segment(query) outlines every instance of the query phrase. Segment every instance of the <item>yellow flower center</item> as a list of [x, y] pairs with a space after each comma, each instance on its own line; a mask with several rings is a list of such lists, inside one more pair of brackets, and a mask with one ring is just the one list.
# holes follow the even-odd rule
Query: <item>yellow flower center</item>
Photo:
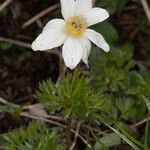
[[71, 17], [66, 20], [66, 27], [67, 33], [71, 35], [71, 36], [78, 37], [82, 36], [85, 30], [88, 26], [87, 20], [83, 17], [81, 16], [73, 16], [75, 17]]

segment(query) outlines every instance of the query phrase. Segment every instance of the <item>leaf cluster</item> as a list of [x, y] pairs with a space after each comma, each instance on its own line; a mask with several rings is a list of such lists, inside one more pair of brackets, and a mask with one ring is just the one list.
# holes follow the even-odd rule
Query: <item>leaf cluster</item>
[[143, 95], [147, 97], [149, 100], [150, 96], [150, 72], [148, 71], [135, 71], [136, 63], [133, 59], [133, 49], [131, 45], [127, 44], [119, 47], [112, 46], [111, 48], [111, 52], [109, 54], [105, 54], [98, 49], [99, 48], [94, 48], [91, 54], [91, 76], [93, 77], [92, 82], [92, 86], [95, 90], [100, 92], [104, 95], [109, 99], [111, 103], [112, 111], [110, 114], [116, 119], [120, 116], [125, 119], [128, 120], [135, 120], [143, 118], [147, 110], [146, 107], [143, 97]]
[[107, 111], [108, 107], [105, 100], [99, 93], [95, 92], [91, 89], [89, 85], [90, 83], [90, 79], [83, 77], [85, 76], [80, 75], [78, 71], [76, 69], [73, 75], [68, 75], [56, 86], [53, 82], [52, 84], [51, 80], [44, 81], [41, 83], [38, 91], [36, 91], [36, 96], [46, 107], [50, 112], [51, 113], [57, 113], [61, 114], [64, 118], [66, 118], [71, 115], [74, 119], [75, 120], [83, 121], [90, 120], [94, 120], [96, 114]]
[[17, 129], [4, 135], [2, 139], [3, 139], [2, 147], [6, 150], [55, 150], [63, 150], [63, 146], [60, 144], [58, 144], [59, 142], [57, 133], [54, 131], [50, 132], [46, 126], [37, 123], [31, 122], [26, 129], [22, 127], [22, 128]]

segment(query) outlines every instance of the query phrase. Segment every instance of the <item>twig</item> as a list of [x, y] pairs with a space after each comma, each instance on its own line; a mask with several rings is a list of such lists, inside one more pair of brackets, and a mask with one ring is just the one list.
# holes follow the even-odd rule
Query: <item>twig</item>
[[[88, 142], [88, 141], [83, 138], [79, 133], [78, 136], [89, 148], [93, 148], [92, 147]], [[71, 132], [75, 134], [77, 132], [75, 130], [71, 129]]]
[[52, 120], [44, 118], [40, 116], [35, 116], [30, 114], [26, 112], [22, 112], [21, 115], [21, 116], [33, 119], [38, 120], [40, 120], [51, 124], [56, 125], [61, 127], [66, 128], [66, 126], [62, 124]]
[[102, 131], [98, 129], [85, 124], [82, 124], [82, 127], [93, 130], [93, 131], [97, 133], [97, 135], [105, 135], [111, 131], [112, 130], [108, 130]]
[[136, 64], [139, 68], [141, 70], [146, 70], [147, 69], [143, 63], [144, 62], [139, 61], [141, 62], [137, 61]]
[[32, 109], [36, 107], [37, 108], [44, 108], [44, 106], [40, 103], [35, 104], [22, 107], [24, 108], [22, 109]]
[[29, 100], [31, 100], [35, 97], [33, 96], [35, 95], [31, 94], [23, 97], [21, 97], [15, 100], [16, 103], [18, 103], [23, 101], [31, 99]]
[[56, 9], [56, 7], [57, 9], [59, 5], [58, 4], [54, 4], [56, 5], [51, 6], [44, 10], [39, 13], [24, 23], [23, 23], [22, 27], [23, 29], [30, 25], [45, 15], [50, 12]]
[[145, 12], [149, 22], [150, 24], [150, 9], [146, 0], [141, 0], [141, 2], [143, 6]]
[[[37, 109], [44, 109], [44, 106], [40, 103], [35, 104], [22, 107], [24, 108], [22, 109], [30, 109], [28, 110], [36, 108]], [[55, 120], [63, 122], [66, 121], [64, 119], [58, 116], [56, 116], [45, 114], [44, 116], [40, 116], [48, 119], [50, 119]]]
[[[104, 135], [110, 132], [112, 130], [108, 130], [102, 131], [96, 128], [89, 126], [85, 124], [81, 124], [81, 127], [89, 129], [90, 128], [92, 130], [98, 134], [96, 135]], [[65, 120], [66, 119], [62, 119], [64, 118], [58, 116], [50, 115], [46, 114], [48, 115], [40, 116], [41, 117], [47, 119], [57, 120], [58, 121], [66, 123]], [[33, 109], [36, 107], [37, 108], [44, 108], [44, 106], [40, 103], [35, 104], [26, 106], [24, 106], [22, 110]], [[15, 104], [12, 103], [7, 101], [0, 97], [0, 102], [6, 105], [8, 105], [14, 107], [19, 107], [19, 105]], [[144, 121], [147, 119], [145, 119], [143, 120], [138, 123], [132, 125], [130, 125], [134, 127], [135, 126], [139, 125], [146, 122]], [[76, 123], [79, 124], [79, 123], [80, 122]], [[37, 117], [39, 116], [34, 116]]]
[[0, 12], [6, 8], [13, 0], [7, 0], [1, 4], [0, 7]]
[[[25, 106], [21, 109], [23, 110], [30, 109], [36, 108], [34, 107], [39, 108], [44, 108], [44, 106], [40, 103], [31, 105], [27, 106]], [[0, 103], [4, 104], [5, 105], [11, 106], [16, 108], [20, 106], [17, 104], [12, 103], [7, 101], [4, 99], [0, 97]], [[43, 115], [45, 116], [40, 116], [47, 119], [57, 120], [60, 121], [64, 121], [64, 119], [60, 117], [56, 116], [48, 115]]]
[[[44, 117], [39, 117], [31, 115], [30, 114], [26, 112], [22, 112], [21, 115], [21, 116], [33, 119], [38, 120], [40, 120], [51, 124], [56, 125], [61, 127], [66, 128], [66, 126], [60, 123], [47, 119], [43, 118]], [[91, 147], [90, 143], [89, 145], [88, 143], [79, 133], [78, 136], [90, 149]], [[77, 132], [75, 130], [71, 129], [71, 132], [75, 134]]]
[[[96, 135], [105, 135], [111, 131], [112, 130], [108, 130], [102, 131], [98, 129], [85, 124], [81, 124], [81, 127], [88, 129], [90, 128], [91, 129], [95, 132], [98, 134]], [[59, 116], [49, 115], [48, 114], [41, 117], [43, 117], [49, 119], [55, 120], [66, 123], [65, 119], [63, 119], [63, 118]], [[25, 109], [34, 109], [35, 107], [38, 108], [44, 108], [44, 106], [40, 103], [35, 104], [26, 106], [23, 107], [23, 111]], [[80, 122], [76, 123], [76, 124], [80, 124], [78, 123]]]
[[41, 20], [39, 19], [37, 19], [36, 22], [39, 27], [39, 28], [43, 28], [43, 24]]
[[131, 124], [131, 128], [134, 128], [143, 124], [150, 120], [150, 116], [149, 118], [147, 118], [143, 120], [132, 125]]
[[[96, 131], [98, 135], [104, 135], [109, 132], [110, 132], [110, 130], [102, 131], [100, 131], [100, 130], [89, 126], [84, 124], [80, 125], [85, 128], [91, 128], [95, 133]], [[50, 115], [46, 115], [42, 116], [39, 116], [47, 119], [57, 120], [58, 121], [65, 122], [65, 121], [62, 117]], [[40, 108], [44, 108], [44, 106], [40, 103], [35, 104], [26, 106], [24, 106], [22, 110], [32, 109], [36, 107]], [[14, 107], [19, 107], [19, 105], [18, 104], [14, 104], [5, 100], [4, 99], [0, 97], [0, 102], [6, 105], [8, 105]]]
[[11, 39], [3, 37], [0, 37], [0, 42], [5, 42], [15, 45], [27, 48], [31, 48], [31, 44], [30, 43], [26, 43], [21, 41]]
[[[98, 134], [96, 135], [105, 135], [111, 131], [112, 130], [108, 130], [102, 131], [96, 128], [89, 126], [85, 124], [81, 124], [81, 127], [88, 129], [90, 128], [91, 129], [95, 132]], [[62, 117], [51, 115], [45, 115], [41, 117], [46, 117], [44, 118], [55, 120], [66, 123], [65, 119], [62, 118]], [[36, 107], [37, 108], [44, 108], [44, 106], [40, 103], [35, 104], [22, 107], [24, 108], [22, 109], [32, 109]], [[80, 122], [76, 123], [76, 124], [80, 124], [78, 123]]]
[[[40, 120], [51, 124], [56, 125], [61, 127], [66, 128], [66, 125], [62, 124], [52, 120], [45, 118], [45, 116], [36, 116], [29, 114], [31, 113], [25, 112], [21, 112], [20, 116], [21, 115], [23, 117], [30, 118], [31, 119]], [[15, 104], [12, 103], [7, 101], [4, 99], [0, 97], [0, 102], [6, 105], [14, 107], [19, 107], [19, 105]], [[91, 147], [90, 143], [89, 145], [85, 138], [83, 137], [82, 137], [79, 133], [78, 136], [90, 149]], [[26, 106], [22, 109], [33, 108], [32, 106], [31, 106]], [[71, 129], [71, 132], [75, 134], [77, 132], [73, 129]], [[34, 105], [38, 105], [40, 104], [36, 104]], [[49, 115], [48, 115], [49, 117], [51, 116]]]
[[14, 103], [9, 102], [4, 99], [0, 97], [0, 103], [2, 103], [6, 105], [11, 106], [17, 108], [15, 107], [20, 107], [16, 104], [12, 104]]
[[[108, 130], [102, 131], [98, 129], [85, 124], [81, 124], [81, 127], [88, 129], [90, 128], [91, 129], [95, 132], [98, 134], [96, 135], [105, 135], [111, 131], [112, 130]], [[56, 121], [66, 122], [65, 119], [62, 118], [62, 117], [51, 115], [43, 115], [45, 116], [41, 116], [47, 118], [47, 119], [58, 120]], [[40, 103], [35, 104], [22, 107], [24, 108], [22, 109], [32, 109], [36, 107], [39, 108], [44, 108], [44, 106]]]
[[78, 135], [79, 133], [80, 128], [81, 124], [80, 121], [77, 125], [77, 127], [75, 135], [73, 144], [71, 146], [70, 150], [73, 150], [76, 144]]

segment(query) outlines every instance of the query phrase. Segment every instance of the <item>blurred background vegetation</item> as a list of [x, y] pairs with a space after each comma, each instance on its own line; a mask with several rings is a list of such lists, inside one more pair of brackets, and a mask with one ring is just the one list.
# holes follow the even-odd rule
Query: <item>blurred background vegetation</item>
[[[30, 44], [41, 31], [44, 26], [50, 19], [57, 18], [62, 18], [60, 6], [60, 2], [56, 0], [8, 0], [6, 4], [5, 0], [0, 0], [0, 150], [58, 150], [64, 149], [65, 145], [65, 132], [66, 118], [71, 114], [73, 115], [72, 132], [71, 138], [73, 149], [81, 150], [85, 149], [94, 150], [112, 150], [128, 150], [133, 149], [138, 150], [150, 150], [150, 127], [149, 123], [150, 107], [150, 46], [150, 23], [140, 0], [97, 0], [95, 5], [106, 9], [111, 13], [109, 20], [91, 27], [102, 34], [111, 47], [111, 51], [107, 54], [93, 45], [89, 60], [89, 69], [81, 62], [77, 69], [73, 74], [70, 70], [66, 70], [66, 78], [59, 83], [60, 57], [60, 49], [55, 49], [50, 52], [33, 52], [30, 47]], [[37, 90], [39, 86], [39, 82], [41, 82], [39, 90]]]

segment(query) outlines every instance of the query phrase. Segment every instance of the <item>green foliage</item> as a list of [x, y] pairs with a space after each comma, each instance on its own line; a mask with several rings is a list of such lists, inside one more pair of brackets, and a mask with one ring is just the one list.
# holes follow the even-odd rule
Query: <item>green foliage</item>
[[115, 2], [112, 0], [104, 0], [106, 1], [102, 0], [98, 0], [96, 1], [97, 3], [96, 4], [97, 6], [107, 8], [105, 9], [110, 10], [108, 11], [112, 14], [118, 12], [120, 12], [124, 9], [127, 2], [127, 0], [115, 0]]
[[0, 48], [5, 51], [7, 50], [11, 50], [9, 49], [13, 46], [11, 44], [7, 43], [0, 43]]
[[[103, 123], [114, 132], [101, 137], [98, 137], [92, 129], [90, 134], [87, 136], [86, 130], [81, 126], [83, 132], [84, 138], [88, 137], [87, 141], [94, 147], [88, 149], [95, 150], [103, 149], [107, 150], [113, 146], [119, 145], [119, 147], [126, 142], [135, 150], [142, 149], [148, 150], [150, 146], [150, 130], [148, 121], [139, 128], [142, 129], [142, 134], [130, 127], [130, 124], [135, 123], [135, 121], [146, 118], [149, 119], [150, 113], [147, 115], [150, 110], [150, 71], [143, 70], [139, 70], [133, 57], [134, 48], [131, 43], [122, 44], [119, 43], [124, 40], [128, 41], [128, 37], [139, 35], [132, 41], [136, 40], [134, 43], [137, 49], [136, 56], [142, 57], [142, 59], [149, 58], [149, 42], [150, 44], [149, 35], [149, 24], [145, 16], [146, 15], [141, 15], [136, 18], [131, 16], [127, 11], [123, 12], [125, 10], [133, 10], [132, 14], [136, 16], [138, 12], [142, 12], [140, 7], [135, 5], [127, 6], [127, 2], [131, 3], [130, 1], [124, 0], [97, 0], [96, 5], [103, 8], [106, 8], [111, 15], [112, 20], [120, 27], [121, 25], [121, 36], [117, 31], [116, 27], [111, 23], [111, 19], [96, 25], [91, 28], [102, 34], [111, 47], [111, 51], [107, 54], [103, 52], [98, 48], [93, 48], [90, 57], [90, 76], [86, 78], [78, 73], [77, 69], [73, 74], [68, 74], [57, 86], [50, 80], [44, 81], [41, 83], [38, 91], [36, 91], [36, 97], [44, 106], [48, 111], [48, 113], [58, 115], [64, 118], [71, 116], [73, 121], [71, 125], [75, 125], [76, 121], [93, 125], [95, 127], [106, 128], [100, 123]], [[4, 135], [2, 141], [0, 138], [0, 145], [2, 145], [4, 149], [9, 150], [60, 150], [64, 149], [62, 145], [64, 141], [59, 139], [57, 132], [53, 131], [49, 131], [45, 124], [41, 125], [37, 123], [30, 123], [27, 128], [21, 128]], [[16, 107], [0, 105], [0, 111], [14, 114], [16, 118], [19, 116], [21, 111], [23, 111], [22, 107]], [[6, 55], [3, 59], [3, 63], [12, 66], [16, 61], [11, 57]], [[1, 43], [0, 48], [4, 53], [11, 49], [13, 45], [6, 43]], [[23, 51], [23, 56], [26, 59], [31, 57], [32, 53], [28, 51]], [[29, 12], [23, 11], [21, 17], [25, 18], [29, 18]], [[47, 0], [43, 0], [43, 4], [42, 7], [46, 8], [49, 2]], [[1, 13], [4, 17], [7, 12], [6, 11]], [[126, 23], [128, 25], [122, 25], [120, 22]], [[42, 30], [40, 29], [34, 33], [40, 32]], [[95, 138], [96, 144], [93, 141]]]
[[4, 141], [2, 145], [2, 147], [6, 150], [55, 150], [63, 150], [63, 146], [59, 144], [58, 137], [58, 136], [55, 131], [51, 132], [49, 132], [49, 131], [45, 125], [41, 125], [38, 123], [30, 123], [27, 129], [21, 128], [11, 132], [3, 136]]
[[129, 120], [135, 120], [143, 118], [145, 114], [146, 110], [146, 106], [143, 97], [140, 95], [143, 95], [150, 99], [150, 90], [149, 81], [150, 79], [149, 72], [142, 72], [132, 71], [135, 66], [135, 62], [132, 57], [133, 57], [133, 49], [131, 45], [130, 44], [126, 44], [126, 45], [119, 47], [121, 48], [111, 47], [111, 52], [107, 54], [105, 54], [98, 48], [94, 48], [92, 52], [90, 57], [91, 61], [91, 76], [93, 77], [92, 82], [92, 87], [96, 89], [95, 90], [99, 91], [105, 95], [104, 97], [106, 97], [109, 99], [112, 106], [112, 110], [110, 113], [111, 116], [116, 119], [120, 116], [120, 112], [122, 117], [123, 118]]
[[[111, 49], [110, 53], [106, 54], [101, 51], [100, 50], [99, 48], [95, 48], [93, 49], [90, 57], [91, 69], [91, 73], [94, 78], [96, 81], [94, 85], [94, 87], [96, 87], [101, 90], [105, 91], [109, 89], [110, 90], [115, 90], [119, 85], [120, 81], [121, 81], [127, 76], [128, 72], [135, 64], [133, 59], [132, 58], [132, 47], [129, 45], [127, 45], [121, 48], [111, 47]], [[128, 47], [128, 48], [125, 47], [129, 46]]]
[[4, 105], [0, 104], [0, 110], [4, 112], [11, 113], [15, 113], [16, 111], [16, 107], [8, 106], [9, 105]]
[[135, 142], [134, 144], [135, 140], [134, 141], [134, 142], [132, 140], [128, 137], [121, 133], [119, 130], [112, 127], [107, 124], [104, 124], [111, 129], [113, 131], [127, 143], [135, 150], [140, 150], [140, 148], [136, 145], [137, 143], [135, 145]]
[[114, 26], [112, 25], [114, 24], [112, 24], [107, 21], [106, 21], [104, 22], [103, 22], [92, 27], [94, 30], [102, 34], [103, 35], [106, 40], [107, 38], [107, 42], [113, 44], [117, 42], [119, 38], [118, 35], [118, 34]]
[[[110, 147], [118, 145], [122, 144], [121, 143], [121, 139], [118, 135], [114, 133], [111, 133], [107, 135], [102, 137], [101, 139], [100, 137], [100, 141], [106, 145], [104, 146]], [[97, 142], [95, 145], [95, 150], [98, 150], [102, 148], [102, 146]]]
[[84, 121], [89, 120], [93, 120], [96, 116], [96, 114], [101, 114], [101, 112], [104, 112], [108, 110], [108, 106], [106, 105], [107, 101], [98, 93], [96, 93], [89, 87], [90, 80], [81, 75], [79, 75], [78, 71], [73, 72], [73, 76], [69, 75], [68, 75], [56, 86], [49, 80], [46, 82], [43, 81], [40, 85], [40, 90], [36, 92], [36, 96], [46, 107], [51, 113], [55, 113], [60, 112], [66, 119], [70, 114], [76, 120]]
[[101, 147], [101, 149], [105, 150], [109, 150], [108, 149], [105, 145], [103, 140], [102, 142], [102, 140], [97, 138], [95, 134], [94, 134], [92, 130], [91, 131], [91, 132], [96, 141], [98, 142]]

